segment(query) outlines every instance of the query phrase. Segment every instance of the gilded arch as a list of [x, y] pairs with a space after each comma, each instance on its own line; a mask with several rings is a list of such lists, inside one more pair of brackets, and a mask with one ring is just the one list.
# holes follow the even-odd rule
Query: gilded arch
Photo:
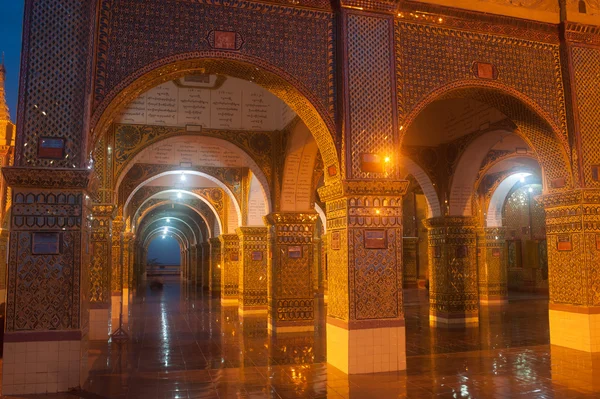
[[127, 77], [107, 94], [94, 112], [91, 119], [91, 147], [107, 133], [111, 124], [116, 118], [119, 112], [138, 96], [151, 88], [160, 84], [198, 71], [208, 74], [226, 75], [243, 79], [250, 77], [253, 82], [265, 88], [283, 101], [299, 115], [314, 136], [326, 166], [332, 173], [326, 175], [326, 185], [330, 180], [339, 179], [343, 171], [340, 167], [338, 153], [334, 138], [335, 124], [329, 113], [301, 82], [285, 72], [256, 57], [219, 51], [200, 51], [181, 54], [161, 59], [150, 64]]
[[206, 235], [207, 239], [212, 238], [212, 226], [214, 221], [210, 218], [214, 215], [210, 209], [203, 201], [197, 200], [195, 205], [185, 202], [177, 202], [170, 200], [158, 200], [156, 201], [149, 199], [141, 205], [134, 215], [133, 219], [136, 227], [142, 220], [155, 209], [168, 205], [181, 205], [188, 208], [194, 212], [204, 221], [206, 229]]
[[410, 127], [420, 112], [433, 102], [439, 100], [457, 98], [470, 98], [494, 107], [507, 116], [515, 125], [515, 134], [519, 135], [535, 152], [542, 167], [545, 182], [544, 186], [550, 193], [573, 187], [574, 183], [571, 162], [567, 152], [568, 143], [562, 129], [553, 120], [541, 107], [528, 97], [515, 89], [494, 81], [476, 80], [459, 80], [439, 88], [431, 92], [420, 101], [408, 114], [404, 120], [403, 129]]

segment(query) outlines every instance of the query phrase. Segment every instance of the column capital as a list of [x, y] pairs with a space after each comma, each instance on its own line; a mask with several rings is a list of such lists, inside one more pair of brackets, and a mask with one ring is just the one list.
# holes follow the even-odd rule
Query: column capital
[[409, 180], [337, 180], [329, 184], [318, 189], [319, 195], [322, 201], [327, 202], [346, 197], [360, 196], [361, 197], [367, 196], [388, 197], [401, 197], [407, 192]]
[[257, 236], [261, 237], [266, 235], [269, 228], [265, 227], [239, 227], [235, 230], [240, 239], [248, 237], [252, 237]]
[[441, 228], [450, 228], [461, 227], [474, 229], [480, 226], [476, 217], [464, 216], [441, 216], [427, 219], [423, 221], [426, 228], [429, 230]]
[[263, 217], [263, 219], [267, 225], [271, 226], [275, 225], [296, 224], [316, 224], [319, 217], [317, 213], [308, 211], [310, 212], [286, 212], [272, 213]]
[[83, 191], [92, 190], [97, 182], [97, 178], [93, 171], [86, 169], [55, 169], [41, 168], [19, 167], [12, 166], [2, 168], [2, 172], [5, 179], [11, 188], [20, 187], [24, 188], [29, 187], [38, 189], [83, 190]]

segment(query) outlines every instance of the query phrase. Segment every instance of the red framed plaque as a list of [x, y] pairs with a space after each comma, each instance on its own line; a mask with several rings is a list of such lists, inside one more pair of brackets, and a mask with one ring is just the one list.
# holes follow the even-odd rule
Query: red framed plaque
[[559, 235], [557, 239], [557, 250], [560, 251], [570, 251], [572, 250], [572, 246], [571, 237], [570, 235]]
[[60, 233], [52, 232], [39, 232], [37, 233], [33, 233], [32, 242], [32, 254], [37, 255], [55, 255], [60, 254]]
[[63, 159], [65, 150], [65, 138], [40, 137], [38, 141], [38, 158], [51, 159]]
[[296, 259], [298, 258], [302, 258], [302, 247], [300, 246], [291, 246], [289, 247], [288, 248], [288, 258], [292, 258]]
[[236, 32], [226, 31], [214, 31], [214, 47], [217, 49], [225, 49], [236, 50]]
[[501, 249], [499, 248], [493, 248], [492, 251], [492, 256], [495, 257], [500, 257], [501, 255]]
[[376, 154], [362, 153], [361, 156], [361, 168], [363, 172], [380, 173], [384, 173], [384, 166], [380, 156]]
[[386, 231], [382, 229], [375, 230], [364, 230], [364, 247], [367, 249], [383, 249], [387, 248], [387, 238]]
[[239, 254], [237, 253], [234, 253], [230, 254], [230, 261], [239, 261]]
[[262, 261], [263, 259], [263, 252], [261, 251], [253, 251], [252, 254], [252, 260], [255, 261]]

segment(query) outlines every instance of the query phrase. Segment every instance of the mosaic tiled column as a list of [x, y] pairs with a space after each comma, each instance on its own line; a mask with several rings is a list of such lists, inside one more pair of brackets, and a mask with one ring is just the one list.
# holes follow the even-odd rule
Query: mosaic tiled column
[[112, 222], [111, 237], [112, 243], [111, 282], [111, 322], [113, 327], [112, 330], [116, 330], [119, 322], [119, 316], [121, 312], [121, 306], [123, 282], [123, 277], [121, 272], [122, 260], [122, 235], [125, 225], [121, 217], [116, 217]]
[[268, 324], [269, 330], [275, 333], [281, 333], [307, 331], [313, 331], [315, 324], [314, 314], [315, 310], [315, 300], [313, 267], [314, 257], [319, 255], [315, 251], [313, 240], [318, 214], [314, 213], [273, 213], [265, 217], [265, 221], [268, 226], [269, 256], [267, 269], [268, 273]]
[[[87, 357], [89, 318], [89, 268], [91, 260], [90, 242], [91, 228], [91, 204], [86, 193], [89, 181], [89, 170], [64, 170], [60, 172], [42, 169], [7, 168], [2, 171], [13, 191], [10, 227], [10, 244], [8, 262], [7, 296], [3, 368], [3, 395], [17, 392], [36, 392], [38, 383], [46, 385], [38, 387], [45, 392], [49, 390], [55, 391], [80, 386], [87, 377]], [[66, 350], [69, 360], [64, 369], [61, 361]], [[25, 385], [33, 385], [33, 391], [24, 386], [15, 387], [17, 379]], [[49, 372], [52, 368], [53, 385], [48, 385]]]
[[235, 234], [221, 234], [219, 238], [221, 245], [221, 303], [225, 305], [238, 303], [239, 269], [240, 265], [239, 256], [239, 237]]
[[221, 243], [218, 237], [209, 239], [210, 252], [210, 256], [209, 289], [212, 294], [216, 293], [220, 293], [221, 289]]
[[321, 283], [320, 290], [326, 300], [327, 296], [327, 262], [328, 240], [328, 235], [324, 234], [321, 238], [321, 251], [320, 255], [321, 259], [321, 271], [322, 279]]
[[549, 298], [550, 338], [551, 344], [587, 352], [600, 352], [600, 189], [580, 189], [558, 194], [545, 195], [542, 201], [546, 211], [546, 226], [548, 258], [550, 299]]
[[204, 290], [208, 290], [210, 286], [209, 284], [210, 276], [210, 245], [208, 242], [204, 242], [201, 244], [202, 256], [202, 281], [201, 283]]
[[505, 242], [505, 228], [501, 227], [495, 227], [491, 228], [483, 228], [477, 230], [477, 255], [478, 273], [479, 299], [481, 304], [504, 304], [508, 302], [508, 290], [507, 286], [508, 276], [508, 264]]
[[428, 229], [429, 251], [429, 272], [430, 284], [429, 288], [430, 304], [430, 322], [431, 326], [442, 325], [476, 325], [478, 321], [478, 310], [479, 302], [478, 298], [476, 248], [476, 219], [471, 217], [447, 216], [428, 219], [424, 222]]
[[239, 238], [239, 259], [240, 257], [238, 294], [239, 309], [240, 313], [245, 314], [260, 313], [266, 313], [267, 309], [267, 254], [268, 256], [267, 228], [263, 227], [241, 227], [235, 230]]
[[111, 291], [111, 281], [112, 273], [111, 256], [112, 242], [110, 234], [111, 230], [112, 215], [115, 207], [111, 204], [104, 205], [94, 205], [93, 209], [91, 250], [92, 258], [89, 274], [90, 282], [90, 323], [89, 334], [90, 340], [107, 340], [109, 334]]
[[[327, 187], [319, 190], [320, 197], [326, 201], [327, 213], [328, 259], [327, 362], [348, 374], [367, 373], [406, 369], [405, 328], [403, 309], [402, 273], [402, 197], [407, 187], [407, 181], [387, 181], [385, 187], [368, 182], [354, 181], [343, 183], [342, 187]], [[378, 196], [376, 187], [382, 191]]]
[[418, 237], [403, 237], [403, 265], [404, 269], [403, 272], [404, 276], [403, 279], [403, 283], [404, 287], [409, 288], [416, 288], [417, 284], [417, 264], [418, 242], [419, 241]]
[[7, 268], [7, 262], [6, 262], [8, 250], [9, 233], [9, 229], [0, 229], [0, 292], [0, 306], [5, 306], [6, 290]]

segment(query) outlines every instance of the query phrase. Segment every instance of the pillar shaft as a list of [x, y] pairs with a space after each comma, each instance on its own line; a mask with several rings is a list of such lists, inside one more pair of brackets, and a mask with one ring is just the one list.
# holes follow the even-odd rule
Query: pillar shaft
[[428, 231], [430, 266], [429, 272], [430, 280], [430, 324], [435, 325], [445, 325], [478, 324], [478, 296], [476, 250], [476, 219], [469, 217], [445, 216], [425, 220]]
[[477, 232], [477, 255], [478, 273], [479, 299], [482, 304], [502, 304], [508, 302], [508, 292], [507, 283], [508, 279], [507, 260], [507, 256], [505, 244], [505, 228], [501, 227], [495, 227], [480, 229]]
[[549, 274], [549, 295], [550, 340], [551, 344], [587, 352], [600, 352], [600, 218], [600, 189], [578, 189], [563, 193], [552, 194], [544, 196], [542, 201], [546, 210], [546, 226]]
[[111, 259], [112, 242], [110, 236], [111, 230], [112, 215], [114, 208], [113, 204], [107, 204], [103, 205], [95, 205], [93, 209], [91, 249], [92, 259], [90, 265], [89, 275], [90, 293], [90, 326], [89, 331], [91, 340], [104, 340], [108, 339], [109, 324], [110, 317], [111, 285], [112, 270]]
[[320, 198], [326, 201], [327, 213], [328, 274], [327, 361], [334, 366], [350, 374], [398, 370], [406, 369], [405, 334], [402, 287], [403, 274], [402, 267], [402, 197], [408, 185], [406, 181], [390, 181], [380, 186], [381, 194], [372, 189], [373, 182], [343, 182], [342, 188], [329, 187], [319, 190]]
[[279, 333], [305, 331], [310, 331], [314, 330], [315, 295], [313, 283], [314, 275], [313, 271], [315, 251], [313, 240], [318, 215], [314, 213], [274, 213], [265, 217], [265, 222], [269, 225], [268, 238], [269, 243], [268, 278], [268, 325], [270, 330]]
[[202, 277], [201, 282], [203, 290], [208, 290], [210, 286], [209, 284], [210, 276], [210, 245], [207, 241], [201, 244], [202, 256], [202, 266], [201, 264], [202, 272]]
[[403, 264], [404, 268], [403, 273], [403, 283], [404, 287], [408, 287], [413, 288], [417, 286], [417, 264], [418, 260], [417, 256], [418, 250], [418, 237], [403, 237]]
[[267, 234], [267, 228], [263, 227], [241, 227], [236, 229], [239, 239], [239, 255], [241, 262], [239, 269], [239, 295], [238, 299], [241, 313], [262, 313], [267, 311], [267, 251], [268, 247]]
[[237, 303], [238, 299], [239, 273], [239, 237], [235, 234], [224, 234], [219, 236], [219, 239], [221, 243], [221, 302], [224, 304], [230, 304]]
[[[91, 231], [91, 205], [87, 192], [90, 176], [87, 170], [52, 171], [41, 169], [7, 168], [2, 170], [13, 191], [13, 201], [10, 223], [10, 244], [8, 262], [7, 298], [4, 343], [4, 354], [16, 354], [18, 346], [26, 342], [28, 348], [49, 348], [38, 354], [32, 353], [38, 366], [33, 372], [24, 365], [30, 357], [30, 353], [14, 356], [2, 366], [4, 370], [21, 370], [23, 381], [37, 380], [50, 365], [58, 366], [60, 349], [66, 346], [71, 354], [70, 370], [66, 373], [59, 370], [59, 381], [63, 381], [64, 389], [80, 386], [86, 380], [88, 370], [87, 357], [89, 318], [89, 298], [90, 290], [88, 273], [91, 260], [91, 253], [88, 248]], [[3, 394], [13, 393], [14, 385], [3, 384]], [[68, 181], [70, 188], [63, 188]]]
[[221, 289], [221, 243], [219, 238], [212, 238], [209, 240], [210, 252], [210, 257], [209, 288], [212, 293], [220, 293]]

